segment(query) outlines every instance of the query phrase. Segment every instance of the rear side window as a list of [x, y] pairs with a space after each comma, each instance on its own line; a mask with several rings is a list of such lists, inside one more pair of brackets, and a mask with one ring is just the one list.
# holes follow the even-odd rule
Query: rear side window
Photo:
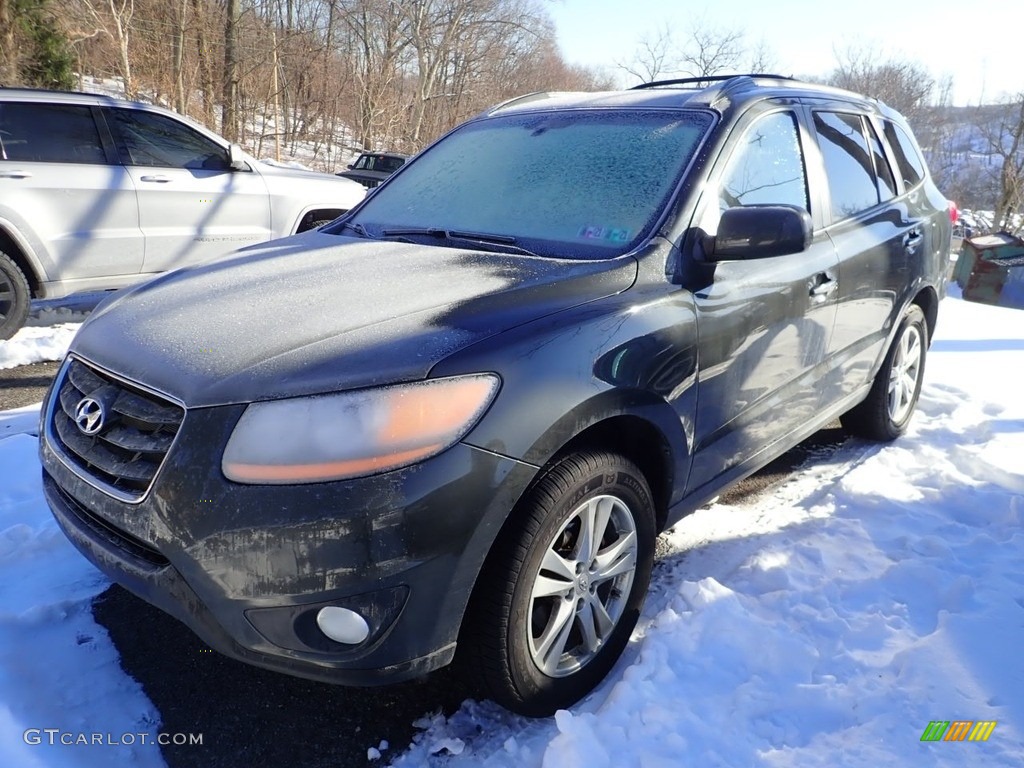
[[901, 127], [887, 119], [883, 124], [883, 129], [886, 139], [894, 154], [899, 172], [907, 188], [915, 186], [925, 178], [926, 173], [924, 161], [919, 152], [914, 142]]
[[878, 185], [878, 190], [880, 201], [885, 201], [896, 197], [896, 186], [893, 172], [886, 158], [880, 141], [870, 121], [865, 121], [868, 139], [874, 163]]
[[741, 206], [760, 204], [786, 204], [809, 210], [806, 177], [795, 117], [790, 112], [780, 112], [762, 118], [747, 130], [740, 142], [740, 146], [731, 159], [719, 192], [720, 210]]
[[224, 171], [230, 169], [226, 151], [216, 143], [185, 125], [163, 115], [137, 110], [115, 108], [106, 110], [122, 146], [122, 161], [127, 165]]
[[4, 160], [19, 162], [44, 162], [86, 164], [106, 164], [106, 157], [91, 109], [86, 106], [5, 102], [0, 104], [0, 155]]
[[814, 119], [829, 185], [833, 221], [847, 218], [880, 203], [879, 188], [872, 155], [867, 142], [862, 117], [856, 114], [832, 112], [814, 112]]

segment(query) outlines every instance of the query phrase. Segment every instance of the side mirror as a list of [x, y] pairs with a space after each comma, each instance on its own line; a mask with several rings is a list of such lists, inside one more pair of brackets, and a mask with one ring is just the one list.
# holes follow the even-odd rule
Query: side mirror
[[252, 169], [244, 158], [244, 154], [242, 148], [236, 143], [230, 143], [228, 150], [228, 159], [231, 170], [236, 171], [248, 171]]
[[347, 169], [351, 170], [355, 169], [355, 164], [353, 163], [347, 165]]
[[806, 250], [810, 246], [812, 235], [812, 222], [808, 211], [795, 206], [779, 205], [753, 205], [728, 209], [721, 214], [717, 235], [707, 238], [704, 244], [705, 253], [709, 261], [756, 259], [796, 253]]

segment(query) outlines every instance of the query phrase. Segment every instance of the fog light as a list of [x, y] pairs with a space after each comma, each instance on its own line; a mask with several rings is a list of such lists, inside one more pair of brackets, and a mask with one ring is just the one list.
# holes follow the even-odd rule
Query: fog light
[[322, 632], [331, 639], [341, 643], [355, 645], [363, 642], [369, 635], [369, 627], [365, 619], [357, 613], [351, 610], [334, 606], [327, 606], [318, 612], [316, 618], [317, 624]]

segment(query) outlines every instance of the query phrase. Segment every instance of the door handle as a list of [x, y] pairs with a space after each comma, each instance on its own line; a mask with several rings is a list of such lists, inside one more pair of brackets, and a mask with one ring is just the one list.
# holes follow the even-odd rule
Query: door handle
[[822, 299], [830, 295], [837, 289], [838, 285], [836, 280], [826, 273], [818, 273], [811, 281], [809, 293], [813, 297]]
[[915, 251], [921, 243], [922, 239], [922, 234], [919, 228], [914, 228], [905, 235], [903, 239], [903, 244], [904, 248], [911, 252]]
[[20, 179], [29, 178], [33, 175], [29, 172], [21, 170], [12, 170], [6, 171], [0, 171], [0, 178], [5, 178]]
[[159, 183], [167, 183], [173, 180], [169, 177], [164, 175], [144, 175], [146, 176], [141, 176], [141, 180], [146, 182]]

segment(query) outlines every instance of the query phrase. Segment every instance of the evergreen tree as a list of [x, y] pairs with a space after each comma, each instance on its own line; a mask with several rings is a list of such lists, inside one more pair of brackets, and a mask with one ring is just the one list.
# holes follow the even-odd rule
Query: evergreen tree
[[68, 90], [74, 87], [73, 65], [74, 59], [67, 39], [56, 22], [55, 14], [50, 8], [51, 0], [0, 0], [4, 6], [4, 13], [0, 14], [0, 24], [6, 28], [2, 30], [4, 71], [3, 76], [5, 86], [21, 85]]

